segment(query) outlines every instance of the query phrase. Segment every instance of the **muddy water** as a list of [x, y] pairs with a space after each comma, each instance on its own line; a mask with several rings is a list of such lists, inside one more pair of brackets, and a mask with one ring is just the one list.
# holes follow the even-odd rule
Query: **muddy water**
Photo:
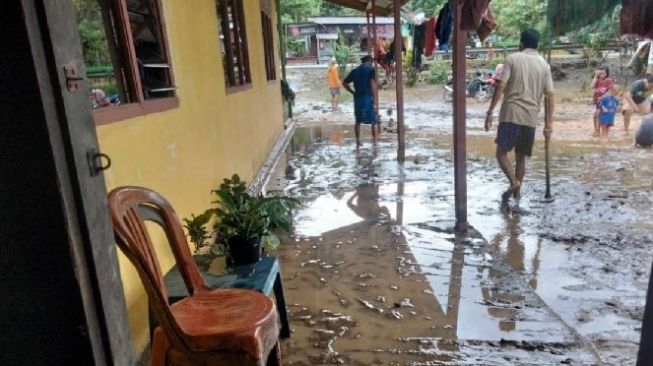
[[[621, 133], [604, 140], [587, 140], [576, 125], [557, 127], [552, 160], [554, 203], [543, 202], [543, 146], [538, 140], [520, 203], [501, 208], [499, 197], [507, 183], [494, 162], [492, 136], [481, 131], [483, 111], [471, 109], [469, 113], [468, 220], [477, 230], [462, 238], [453, 234], [453, 175], [448, 105], [416, 102], [407, 106], [408, 142], [407, 163], [396, 164], [394, 135], [386, 133], [376, 149], [368, 144], [355, 151], [352, 127], [323, 120], [346, 121], [349, 105], [343, 105], [344, 112], [325, 112], [308, 104], [298, 107], [309, 127], [299, 127], [285, 157], [279, 163], [267, 188], [303, 199], [304, 205], [295, 213], [296, 229], [279, 251], [294, 336], [284, 344], [286, 364], [545, 365], [561, 363], [581, 365], [602, 364], [625, 365], [634, 363], [653, 244], [651, 238], [653, 158], [651, 151], [631, 149], [629, 136]], [[385, 116], [385, 122], [394, 117], [393, 111]]]

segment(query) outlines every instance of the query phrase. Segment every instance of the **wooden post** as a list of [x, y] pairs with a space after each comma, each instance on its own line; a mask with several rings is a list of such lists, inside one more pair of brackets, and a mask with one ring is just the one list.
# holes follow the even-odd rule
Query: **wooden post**
[[454, 172], [456, 231], [467, 231], [467, 198], [466, 175], [466, 87], [465, 83], [466, 79], [466, 32], [461, 30], [461, 0], [452, 1], [454, 8], [454, 35], [453, 68], [454, 84], [453, 82], [454, 97], [453, 104]]
[[[377, 33], [376, 14], [372, 12], [372, 39], [373, 43], [372, 45], [372, 49], [374, 60], [373, 62], [375, 83], [377, 87], [375, 88], [374, 93], [374, 98], [377, 106], [381, 105], [380, 104], [378, 88], [379, 88], [378, 77], [378, 61], [376, 58], [376, 49], [378, 40], [377, 37]], [[377, 133], [379, 136], [381, 131], [380, 122], [380, 114], [377, 109]], [[372, 0], [372, 9], [376, 8], [375, 7], [375, 0]]]
[[366, 11], [365, 16], [366, 14], [366, 18], [367, 38], [367, 47], [368, 55], [372, 55], [371, 33], [370, 14], [372, 14], [368, 11]]
[[400, 163], [405, 161], [405, 139], [404, 116], [403, 91], [403, 75], [402, 44], [403, 42], [401, 32], [401, 0], [394, 0], [394, 53], [396, 62], [395, 65], [395, 73], [397, 113], [397, 122], [398, 144], [397, 159]]
[[653, 272], [651, 272], [648, 288], [643, 318], [638, 355], [636, 366], [642, 366], [651, 365], [653, 361]]

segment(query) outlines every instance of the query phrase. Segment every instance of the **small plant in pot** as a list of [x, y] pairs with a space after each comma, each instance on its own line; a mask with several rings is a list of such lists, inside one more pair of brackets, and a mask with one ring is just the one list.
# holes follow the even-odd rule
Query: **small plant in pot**
[[200, 254], [201, 250], [208, 245], [207, 241], [211, 236], [206, 228], [206, 224], [208, 223], [212, 216], [211, 212], [207, 211], [197, 216], [193, 213], [190, 218], [184, 218], [184, 227], [187, 231], [190, 239], [194, 246], [194, 254]]
[[221, 240], [226, 246], [234, 264], [238, 265], [258, 262], [261, 252], [262, 242], [272, 244], [280, 242], [269, 229], [276, 226], [286, 230], [291, 230], [291, 209], [298, 204], [297, 200], [286, 197], [265, 197], [261, 194], [255, 195], [249, 194], [245, 183], [237, 174], [230, 179], [225, 179], [218, 189], [213, 191], [220, 200], [215, 202], [220, 206], [213, 211], [220, 221], [214, 224]]

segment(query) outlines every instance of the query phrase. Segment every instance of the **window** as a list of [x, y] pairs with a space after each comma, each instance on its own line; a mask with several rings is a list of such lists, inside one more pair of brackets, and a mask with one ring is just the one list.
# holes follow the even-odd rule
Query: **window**
[[272, 26], [271, 15], [270, 0], [261, 0], [261, 9], [262, 29], [264, 49], [264, 56], [266, 75], [267, 80], [271, 81], [276, 79], [275, 59], [274, 52], [273, 30]]
[[238, 87], [247, 85], [251, 83], [251, 78], [249, 64], [248, 48], [246, 34], [244, 13], [242, 0], [216, 0], [216, 5], [219, 24], [222, 56], [226, 82], [228, 88]]
[[74, 2], [76, 8], [78, 25], [90, 87], [90, 101], [97, 123], [104, 123], [175, 107], [177, 103], [175, 96], [175, 89], [168, 53], [159, 0], [81, 0]]

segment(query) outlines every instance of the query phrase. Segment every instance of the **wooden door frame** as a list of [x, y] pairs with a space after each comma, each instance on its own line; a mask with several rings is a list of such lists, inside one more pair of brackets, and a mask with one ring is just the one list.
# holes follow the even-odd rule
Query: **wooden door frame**
[[20, 0], [32, 55], [32, 60], [37, 77], [42, 106], [49, 135], [67, 226], [71, 256], [83, 303], [88, 335], [96, 365], [134, 365], [135, 361], [116, 249], [106, 203], [106, 188], [102, 174], [97, 174], [88, 163], [93, 151], [99, 151], [94, 122], [88, 102], [86, 80], [79, 81], [79, 91], [69, 92], [63, 66], [73, 66], [78, 70], [77, 75], [85, 76], [84, 64], [72, 0]]

